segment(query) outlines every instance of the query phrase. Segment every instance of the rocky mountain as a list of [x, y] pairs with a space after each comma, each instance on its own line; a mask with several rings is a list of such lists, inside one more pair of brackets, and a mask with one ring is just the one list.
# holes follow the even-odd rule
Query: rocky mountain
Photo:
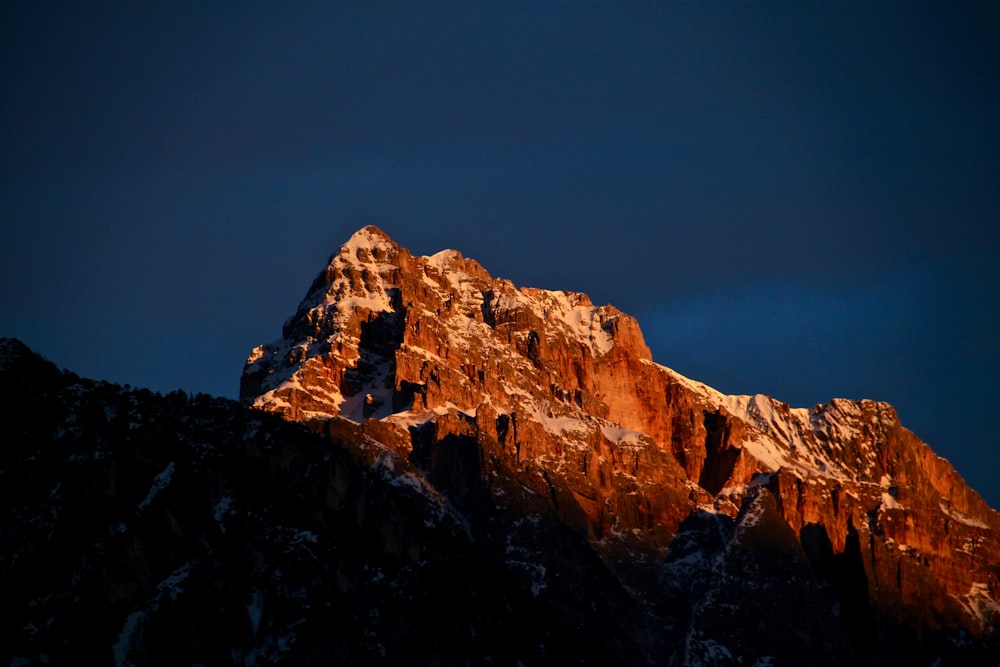
[[[457, 511], [408, 460], [345, 422], [336, 436], [323, 437], [294, 424], [225, 399], [174, 392], [166, 396], [77, 377], [38, 357], [19, 341], [0, 338], [0, 663], [7, 665], [129, 665], [612, 664], [636, 664], [641, 658], [642, 618], [632, 600], [578, 535], [547, 517], [520, 517], [521, 527], [493, 540]], [[566, 568], [547, 574], [543, 564], [557, 561]]]
[[[957, 654], [995, 664], [1000, 623], [1000, 518], [947, 463], [901, 424], [890, 404], [839, 399], [809, 408], [794, 408], [767, 396], [727, 396], [653, 362], [636, 320], [610, 306], [595, 307], [585, 294], [518, 288], [451, 250], [416, 258], [374, 226], [354, 234], [317, 277], [277, 342], [253, 349], [244, 371], [240, 396], [245, 403], [334, 436], [350, 423], [415, 466], [422, 482], [444, 497], [476, 532], [497, 526], [491, 540], [509, 539], [532, 516], [553, 519], [581, 537], [642, 611], [648, 634], [640, 651], [652, 661], [685, 664], [931, 664]], [[547, 588], [553, 568], [514, 552], [507, 569], [534, 569], [538, 590]]]
[[794, 408], [766, 396], [727, 396], [653, 362], [636, 321], [610, 306], [596, 307], [582, 294], [514, 287], [453, 250], [416, 258], [373, 226], [358, 231], [322, 270], [276, 342], [253, 349], [243, 373], [240, 403], [180, 392], [163, 395], [78, 377], [43, 360], [18, 341], [0, 338], [0, 664], [407, 665], [990, 665], [1000, 665], [1000, 517], [882, 403], [839, 399], [810, 408]]

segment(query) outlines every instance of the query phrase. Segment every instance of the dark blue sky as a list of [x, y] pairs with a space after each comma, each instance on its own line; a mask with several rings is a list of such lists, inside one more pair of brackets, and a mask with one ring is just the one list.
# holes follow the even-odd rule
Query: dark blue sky
[[273, 340], [325, 260], [356, 228], [373, 222], [418, 255], [452, 246], [517, 284], [580, 291], [638, 316], [657, 361], [729, 393], [767, 393], [800, 407], [840, 396], [889, 400], [907, 425], [949, 460], [995, 506], [1000, 506], [1000, 449], [997, 445], [1000, 289], [1000, 14], [988, 4], [618, 4], [298, 4], [278, 12], [271, 3], [96, 4], [6, 3], [0, 13], [0, 335], [16, 335], [58, 364], [90, 376], [161, 390], [179, 388], [235, 397], [244, 358], [253, 345]]

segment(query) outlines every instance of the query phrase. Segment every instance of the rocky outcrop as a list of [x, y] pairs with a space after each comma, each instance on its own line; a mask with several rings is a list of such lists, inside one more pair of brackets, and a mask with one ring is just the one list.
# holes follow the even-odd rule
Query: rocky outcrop
[[326, 439], [293, 423], [218, 398], [174, 392], [166, 396], [64, 374], [18, 342], [0, 339], [0, 583], [4, 612], [0, 621], [0, 665], [180, 665], [641, 664], [651, 643], [639, 607], [580, 537], [549, 516], [521, 516], [519, 525], [498, 540], [474, 526], [405, 459], [346, 420]]
[[[766, 396], [727, 396], [653, 362], [636, 320], [610, 306], [594, 306], [584, 294], [514, 287], [453, 250], [417, 258], [372, 226], [355, 233], [316, 279], [277, 342], [253, 349], [242, 377], [241, 398], [248, 405], [334, 433], [348, 420], [407, 460], [466, 517], [549, 515], [579, 534], [646, 606], [674, 619], [676, 628], [665, 634], [683, 648], [664, 649], [680, 664], [708, 645], [697, 613], [707, 599], [647, 582], [680, 569], [676, 555], [708, 534], [695, 517], [710, 515], [729, 522], [719, 553], [749, 553], [751, 559], [775, 550], [740, 529], [753, 503], [765, 503], [768, 526], [782, 524], [781, 552], [806, 567], [816, 593], [808, 603], [823, 619], [836, 607], [843, 635], [850, 646], [834, 654], [864, 663], [888, 664], [910, 646], [947, 656], [956, 645], [994, 646], [1000, 623], [1000, 517], [942, 460], [903, 426], [887, 403], [839, 399], [811, 408], [794, 408]], [[761, 659], [766, 655], [728, 640], [717, 655]], [[733, 585], [729, 593], [743, 600], [750, 593]]]
[[[286, 323], [282, 341], [255, 349], [244, 373], [242, 399], [295, 420], [320, 423], [337, 414], [359, 422], [375, 417], [404, 435], [411, 430], [419, 440], [431, 426], [441, 440], [460, 428], [538, 494], [550, 499], [567, 522], [595, 540], [634, 528], [663, 534], [657, 542], [667, 541], [704, 493], [687, 484], [687, 475], [670, 452], [655, 443], [672, 438], [674, 416], [663, 409], [662, 371], [654, 365], [635, 320], [611, 307], [594, 307], [586, 295], [517, 288], [508, 281], [492, 279], [480, 265], [450, 250], [428, 258], [415, 258], [374, 227], [356, 233], [319, 276], [294, 317]], [[403, 443], [401, 453], [409, 456], [411, 444], [398, 436], [390, 440]]]

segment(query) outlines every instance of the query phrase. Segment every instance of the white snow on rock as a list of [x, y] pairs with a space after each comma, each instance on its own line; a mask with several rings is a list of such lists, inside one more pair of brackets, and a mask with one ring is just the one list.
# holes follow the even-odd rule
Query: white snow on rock
[[942, 512], [951, 519], [970, 527], [979, 528], [987, 531], [990, 528], [985, 523], [970, 517], [954, 509], [949, 507], [943, 503], [938, 503]]
[[251, 625], [253, 635], [256, 636], [258, 632], [262, 617], [265, 598], [265, 592], [261, 589], [255, 589], [252, 594], [250, 603], [246, 605], [248, 615]]
[[[722, 410], [751, 426], [751, 433], [743, 443], [737, 443], [772, 472], [782, 468], [794, 473], [800, 478], [817, 477], [846, 481], [855, 480], [873, 470], [876, 464], [875, 452], [871, 449], [864, 451], [864, 469], [848, 468], [835, 453], [859, 434], [859, 422], [863, 415], [861, 402], [838, 398], [812, 408], [792, 408], [787, 404], [765, 395], [727, 395], [707, 385], [690, 379], [665, 366], [653, 364], [662, 370], [670, 380], [680, 384], [697, 396], [710, 408]], [[891, 421], [891, 408], [886, 404], [874, 402], [876, 420]]]
[[128, 615], [121, 631], [117, 642], [111, 647], [116, 667], [133, 667], [138, 663], [133, 660], [130, 654], [136, 641], [141, 635], [148, 614], [141, 609]]
[[961, 605], [966, 612], [984, 626], [989, 618], [1000, 615], [1000, 603], [992, 596], [989, 584], [985, 583], [972, 583], [969, 592], [962, 596], [953, 596]]
[[[404, 264], [417, 272], [418, 281], [447, 305], [436, 312], [424, 309], [422, 317], [442, 319], [444, 337], [434, 351], [407, 347], [404, 353], [424, 355], [429, 364], [449, 365], [466, 354], [506, 357], [510, 376], [501, 380], [508, 399], [497, 398], [493, 409], [530, 418], [555, 436], [582, 442], [600, 429], [606, 440], [624, 446], [641, 446], [641, 433], [627, 432], [618, 425], [601, 425], [569, 406], [536, 398], [518, 387], [535, 372], [529, 360], [511, 352], [511, 344], [523, 350], [530, 332], [517, 330], [498, 340], [495, 329], [484, 320], [490, 311], [501, 321], [523, 321], [522, 316], [542, 321], [538, 331], [550, 344], [565, 341], [597, 359], [614, 349], [614, 333], [622, 314], [609, 306], [595, 307], [585, 294], [514, 286], [510, 281], [490, 279], [482, 267], [454, 250], [444, 250], [429, 256], [401, 258], [406, 252], [375, 228], [367, 227], [355, 233], [331, 259], [326, 272], [330, 282], [319, 285], [300, 305], [296, 316], [325, 334], [325, 340], [280, 340], [252, 351], [248, 365], [277, 369], [265, 380], [255, 405], [287, 410], [297, 403], [302, 418], [322, 418], [334, 413], [359, 423], [367, 418], [388, 419], [402, 426], [413, 426], [434, 418], [437, 413], [393, 413], [395, 359], [368, 359], [360, 390], [348, 396], [332, 381], [323, 383], [323, 371], [315, 357], [332, 348], [349, 366], [361, 343], [354, 333], [358, 320], [394, 310], [392, 292]], [[862, 409], [865, 403], [841, 398], [810, 408], [795, 408], [764, 395], [728, 395], [651, 361], [642, 359], [694, 394], [710, 410], [717, 410], [748, 425], [743, 441], [732, 443], [758, 462], [762, 472], [787, 471], [803, 479], [859, 480], [877, 472], [878, 462], [874, 445], [857, 440], [865, 413], [871, 416], [868, 432], [877, 432], [880, 420], [889, 421], [891, 408], [877, 404], [878, 410]], [[312, 358], [311, 382], [301, 382], [297, 371]], [[900, 508], [892, 495], [881, 504], [887, 509]], [[312, 401], [295, 401], [287, 395], [302, 392]], [[849, 446], [856, 460], [844, 459], [841, 451]], [[310, 402], [324, 407], [316, 412], [305, 411]], [[462, 409], [473, 416], [475, 405]]]
[[157, 585], [157, 590], [162, 594], [169, 595], [172, 601], [176, 601], [178, 597], [183, 591], [180, 585], [185, 581], [190, 574], [192, 564], [188, 562], [173, 572]]
[[224, 495], [213, 508], [213, 518], [219, 525], [220, 531], [224, 533], [226, 529], [223, 520], [223, 518], [231, 511], [233, 499], [230, 495]]
[[898, 502], [896, 498], [887, 491], [881, 494], [881, 508], [892, 510], [905, 510], [906, 508]]
[[[359, 396], [343, 396], [334, 385], [323, 391], [312, 382], [308, 388], [297, 382], [297, 372], [310, 360], [320, 355], [322, 349], [338, 349], [348, 362], [360, 343], [350, 322], [395, 310], [390, 292], [398, 287], [396, 281], [400, 267], [393, 264], [393, 255], [403, 251], [376, 229], [367, 227], [355, 233], [331, 259], [326, 270], [331, 282], [317, 285], [299, 305], [294, 319], [325, 333], [322, 340], [306, 335], [305, 339], [283, 339], [252, 349], [247, 361], [247, 372], [269, 371], [262, 379], [261, 392], [253, 405], [288, 409], [290, 403], [279, 394], [301, 390], [319, 403], [331, 406], [330, 412], [363, 422], [361, 402], [367, 393], [388, 406], [392, 387], [387, 376], [374, 378]], [[448, 349], [459, 352], [484, 345], [495, 335], [479, 314], [483, 312], [487, 292], [493, 293], [493, 308], [500, 312], [514, 313], [527, 310], [544, 322], [547, 338], [561, 337], [580, 344], [596, 358], [609, 352], [614, 346], [612, 331], [619, 314], [608, 306], [595, 307], [584, 294], [528, 288], [516, 289], [511, 281], [497, 280], [488, 282], [476, 272], [478, 265], [454, 250], [444, 250], [433, 255], [413, 258], [423, 268], [420, 280], [454, 308], [450, 314], [424, 313], [431, 317], [448, 317]], [[370, 416], [380, 418], [388, 416], [388, 408]], [[497, 353], [510, 353], [506, 346]]]
[[602, 317], [607, 308], [594, 307], [587, 296], [580, 293], [534, 289], [522, 289], [518, 294], [524, 304], [553, 329], [585, 346], [595, 358], [605, 354], [613, 348], [613, 339], [604, 326], [613, 324], [613, 317], [606, 320]]
[[602, 433], [607, 440], [620, 446], [633, 447], [637, 447], [644, 446], [643, 439], [649, 437], [642, 433], [624, 428], [616, 424], [606, 424], [601, 427]]
[[564, 437], [570, 434], [582, 435], [587, 433], [591, 430], [591, 426], [585, 421], [577, 417], [565, 415], [563, 416], [554, 416], [544, 412], [536, 406], [530, 413], [533, 420], [541, 424], [549, 434], [559, 437]]
[[171, 481], [175, 468], [175, 463], [171, 460], [164, 470], [157, 474], [149, 491], [145, 499], [136, 507], [136, 512], [140, 514], [146, 510], [158, 493], [164, 489]]

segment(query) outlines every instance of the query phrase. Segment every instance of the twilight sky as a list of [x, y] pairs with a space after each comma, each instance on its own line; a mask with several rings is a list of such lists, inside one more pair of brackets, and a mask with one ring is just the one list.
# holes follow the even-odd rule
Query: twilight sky
[[582, 291], [638, 317], [656, 361], [729, 393], [766, 393], [800, 407], [839, 396], [890, 401], [904, 421], [999, 508], [1000, 322], [1000, 12], [995, 4], [698, 3], [404, 4], [231, 4], [223, 3], [5, 3], [0, 18], [0, 335], [16, 336], [59, 365], [85, 375], [165, 391], [175, 388], [235, 397], [243, 362], [251, 347], [274, 339], [326, 259], [360, 226], [376, 224], [417, 255], [454, 247], [519, 285]]

